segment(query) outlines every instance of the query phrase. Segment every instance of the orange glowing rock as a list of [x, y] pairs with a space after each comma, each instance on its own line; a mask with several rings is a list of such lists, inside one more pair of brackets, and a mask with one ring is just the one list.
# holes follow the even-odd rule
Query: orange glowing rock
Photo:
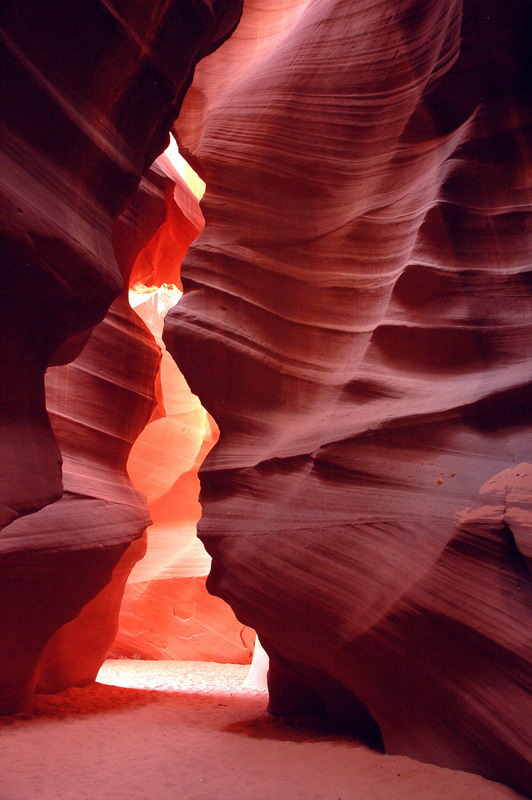
[[[159, 288], [137, 289], [129, 295], [135, 309], [153, 333], [162, 350], [160, 374], [161, 403], [158, 411], [159, 417], [148, 424], [134, 443], [128, 461], [128, 474], [135, 485], [146, 495], [152, 523], [148, 530], [146, 555], [132, 571], [124, 593], [117, 637], [111, 652], [112, 656], [141, 654], [144, 658], [249, 662], [253, 646], [253, 634], [249, 629], [244, 642], [242, 627], [227, 604], [209, 595], [205, 587], [205, 578], [210, 568], [210, 558], [196, 535], [196, 526], [200, 516], [198, 468], [218, 438], [218, 428], [190, 389], [161, 340], [164, 315], [168, 308], [180, 299], [181, 293], [174, 284]], [[176, 611], [184, 606], [187, 612]]]

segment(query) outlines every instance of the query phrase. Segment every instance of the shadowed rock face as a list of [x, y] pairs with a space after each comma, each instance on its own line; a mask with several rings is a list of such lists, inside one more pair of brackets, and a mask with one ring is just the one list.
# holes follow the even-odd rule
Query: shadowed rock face
[[[130, 308], [124, 291], [140, 251], [150, 242], [165, 218], [165, 191], [173, 192], [174, 184], [163, 175], [152, 173], [128, 204], [147, 168], [168, 143], [168, 131], [177, 114], [197, 61], [226, 38], [238, 20], [240, 2], [103, 3], [92, 0], [72, 5], [16, 1], [2, 8], [2, 37], [5, 48], [1, 180], [2, 224], [0, 391], [0, 684], [0, 714], [20, 710], [36, 686], [51, 691], [92, 681], [113, 640], [126, 576], [144, 551], [143, 531], [150, 522], [143, 496], [130, 484], [125, 467], [130, 448], [154, 411], [160, 351], [148, 329]], [[191, 241], [188, 228], [182, 238]]]
[[450, 3], [286, 0], [274, 10], [251, 0], [233, 37], [199, 67], [176, 128], [180, 145], [202, 169], [209, 187], [202, 205], [207, 226], [190, 251], [182, 272], [185, 297], [167, 317], [165, 340], [193, 389], [220, 426], [220, 440], [203, 465], [201, 537], [213, 559], [208, 588], [231, 603], [241, 621], [255, 628], [270, 654], [271, 708], [280, 713], [315, 704], [346, 725], [378, 741], [377, 724], [386, 750], [485, 775], [530, 793], [531, 728], [526, 689], [530, 674], [530, 500], [532, 487], [530, 421], [530, 141], [524, 130], [530, 118], [527, 3]]
[[193, 2], [111, 4], [91, 0], [67, 5], [19, 0], [6, 3], [2, 11], [2, 38], [5, 49], [3, 77], [7, 91], [2, 116], [2, 272], [2, 364], [0, 404], [1, 525], [57, 499], [61, 494], [60, 458], [44, 409], [43, 376], [48, 363], [66, 363], [76, 356], [87, 337], [72, 338], [101, 321], [123, 283], [111, 246], [111, 224], [134, 192], [145, 169], [166, 146], [168, 131], [177, 114], [197, 61], [226, 37], [238, 19], [239, 3], [232, 0], [217, 4]]

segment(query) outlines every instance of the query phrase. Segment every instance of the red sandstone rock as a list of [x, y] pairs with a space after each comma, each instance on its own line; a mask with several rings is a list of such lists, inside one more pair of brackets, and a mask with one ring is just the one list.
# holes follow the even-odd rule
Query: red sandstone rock
[[272, 711], [304, 710], [311, 702], [342, 724], [377, 741], [381, 732], [385, 750], [483, 774], [529, 792], [532, 731], [525, 687], [530, 676], [530, 577], [525, 566], [524, 492], [509, 514], [500, 509], [488, 519], [474, 509], [486, 501], [479, 495], [494, 475], [514, 474], [530, 452], [530, 380], [529, 213], [531, 156], [525, 126], [530, 113], [525, 4], [445, 3], [288, 0], [274, 10], [250, 0], [234, 37], [200, 66], [176, 128], [180, 146], [203, 172], [208, 188], [202, 206], [207, 226], [186, 257], [183, 273], [184, 298], [167, 318], [165, 340], [191, 386], [220, 427], [221, 439], [203, 465], [200, 535], [213, 559], [208, 588], [229, 602], [242, 622], [256, 628], [271, 657], [270, 683]]
[[[220, 662], [249, 663], [254, 634], [236, 620], [229, 606], [206, 593], [205, 580], [210, 568], [210, 559], [196, 535], [196, 525], [200, 517], [198, 468], [218, 438], [217, 427], [190, 389], [160, 339], [166, 303], [176, 302], [180, 293], [164, 287], [158, 291], [134, 295], [135, 309], [146, 323], [162, 348], [160, 379], [162, 401], [159, 418], [151, 421], [136, 440], [128, 460], [128, 472], [133, 482], [146, 496], [152, 523], [148, 531], [146, 556], [132, 571], [124, 594], [117, 636], [111, 651], [111, 657], [134, 656], [155, 659], [211, 660]], [[173, 273], [166, 276], [177, 281], [180, 262], [174, 261]], [[143, 250], [138, 260], [145, 258]]]
[[[204, 224], [198, 201], [177, 171], [165, 153], [159, 157], [150, 170], [150, 176], [153, 182], [159, 176], [159, 181], [164, 187], [166, 215], [163, 222], [138, 254], [134, 262], [129, 282], [132, 287], [138, 284], [149, 286], [161, 286], [166, 283], [179, 285], [181, 262], [190, 244], [197, 236], [202, 229]], [[146, 220], [146, 202], [142, 206], [141, 220]], [[159, 205], [159, 197], [153, 200]]]
[[119, 629], [110, 653], [111, 658], [126, 656], [157, 660], [169, 659], [243, 664], [250, 662], [254, 644], [254, 634], [252, 630], [237, 621], [230, 607], [220, 599], [209, 594], [205, 587], [205, 577], [165, 577], [160, 573], [144, 583], [134, 576], [126, 587], [119, 622]]
[[[116, 633], [118, 613], [125, 580], [135, 561], [143, 554], [144, 547], [135, 542], [150, 522], [142, 495], [131, 485], [125, 467], [131, 445], [148, 420], [156, 403], [152, 388], [161, 356], [152, 336], [122, 296], [112, 306], [104, 321], [96, 327], [81, 355], [71, 365], [51, 368], [47, 374], [47, 403], [52, 426], [63, 456], [63, 483], [65, 491], [61, 499], [35, 513], [16, 520], [3, 530], [0, 542], [3, 582], [7, 594], [2, 607], [0, 639], [2, 647], [0, 694], [6, 710], [16, 709], [25, 701], [35, 686], [52, 691], [93, 681]], [[10, 589], [14, 580], [18, 589]]]
[[[119, 9], [110, 4], [90, 4], [84, 7], [19, 0], [3, 5], [2, 34], [5, 51], [3, 78], [6, 91], [2, 123], [2, 269], [1, 358], [0, 421], [3, 429], [0, 444], [0, 526], [61, 497], [60, 457], [44, 409], [43, 375], [54, 354], [68, 340], [101, 321], [121, 287], [121, 278], [111, 248], [111, 224], [134, 192], [143, 172], [166, 146], [169, 127], [177, 115], [196, 62], [225, 39], [238, 19], [240, 2], [229, 0], [213, 5], [209, 2], [132, 3]], [[71, 347], [60, 357], [68, 361], [76, 356]], [[78, 353], [84, 339], [76, 340]]]
[[[222, 428], [220, 442], [204, 467], [202, 535], [215, 559], [209, 586], [229, 601], [243, 623], [256, 626], [271, 658], [271, 711], [324, 709], [337, 723], [383, 741], [386, 750], [474, 771], [527, 790], [530, 733], [524, 688], [530, 673], [527, 495], [519, 481], [529, 446], [527, 269], [531, 259], [525, 225], [530, 193], [527, 141], [526, 6], [522, 3], [335, 0], [284, 0], [274, 8], [248, 0], [241, 30], [200, 72], [179, 125], [180, 142], [208, 179], [207, 228], [187, 263], [185, 304], [169, 319], [167, 338], [189, 381]], [[17, 90], [6, 115], [3, 234], [7, 255], [1, 283], [9, 298], [2, 310], [1, 459], [2, 471], [2, 623], [4, 709], [17, 710], [40, 674], [45, 686], [88, 680], [94, 662], [70, 657], [108, 603], [115, 606], [146, 520], [146, 510], [124, 475], [126, 453], [136, 433], [124, 431], [115, 407], [99, 429], [91, 407], [89, 435], [106, 442], [117, 424], [116, 450], [105, 445], [80, 465], [65, 445], [73, 488], [63, 496], [58, 452], [44, 408], [43, 374], [48, 363], [69, 362], [80, 351], [134, 265], [143, 274], [142, 248], [165, 251], [164, 212], [157, 200], [150, 220], [134, 219], [132, 240], [114, 229], [122, 270], [114, 262], [110, 229], [146, 168], [162, 148], [198, 57], [213, 49], [235, 24], [237, 2], [128, 6], [125, 19], [110, 4], [81, 9], [17, 2], [6, 10], [7, 84]], [[136, 408], [133, 427], [141, 425], [147, 400], [134, 391]], [[122, 366], [136, 373], [137, 343]], [[56, 429], [70, 427], [74, 416], [56, 416]], [[168, 201], [171, 184], [151, 176]], [[130, 319], [118, 303], [115, 310], [126, 328]], [[98, 380], [80, 369], [75, 381]], [[109, 631], [96, 643], [100, 660]]]
[[[238, 18], [240, 2], [131, 4], [120, 11], [111, 4], [76, 7], [27, 2], [9, 3], [3, 10], [3, 41], [8, 51], [3, 77], [11, 91], [4, 109], [2, 135], [2, 244], [3, 248], [0, 368], [0, 528], [1, 616], [0, 707], [5, 712], [20, 709], [35, 686], [55, 689], [92, 680], [115, 634], [119, 602], [127, 574], [142, 552], [141, 536], [149, 521], [144, 500], [130, 482], [125, 469], [129, 448], [154, 411], [159, 352], [153, 338], [122, 296], [105, 312], [127, 282], [138, 255], [164, 224], [168, 208], [164, 192], [174, 192], [174, 182], [156, 170], [146, 178], [119, 222], [115, 220], [135, 191], [143, 173], [168, 142], [168, 131], [178, 112], [197, 61], [227, 37]], [[74, 364], [47, 372], [47, 400], [54, 431], [45, 410], [44, 374], [48, 365], [66, 364], [79, 356]]]
[[85, 686], [94, 681], [100, 666], [108, 654], [115, 637], [118, 625], [118, 617], [126, 581], [135, 562], [142, 558], [146, 547], [145, 536], [133, 541], [126, 549], [114, 568], [110, 579], [102, 589], [81, 610], [78, 615], [58, 629], [48, 641], [40, 661], [37, 682], [38, 690], [48, 693], [54, 693], [73, 686]]

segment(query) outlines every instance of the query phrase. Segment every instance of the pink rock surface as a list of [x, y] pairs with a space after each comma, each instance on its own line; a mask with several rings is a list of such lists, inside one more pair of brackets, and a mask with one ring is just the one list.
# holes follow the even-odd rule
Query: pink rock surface
[[111, 658], [125, 657], [152, 660], [163, 660], [168, 659], [243, 664], [250, 663], [254, 645], [254, 631], [237, 621], [230, 607], [220, 599], [209, 594], [205, 587], [205, 577], [166, 577], [161, 573], [145, 583], [133, 578], [126, 587], [120, 615], [118, 632], [109, 654]]
[[[165, 191], [175, 192], [175, 182], [157, 171], [146, 178], [130, 203], [144, 172], [163, 149], [198, 60], [225, 39], [237, 21], [241, 3], [230, 0], [216, 4], [191, 2], [112, 4], [53, 5], [25, 0], [4, 7], [2, 35], [6, 48], [1, 181], [3, 261], [0, 366], [0, 526], [1, 616], [0, 708], [14, 712], [24, 704], [36, 685], [54, 689], [93, 679], [114, 636], [120, 598], [127, 574], [145, 546], [140, 539], [149, 521], [145, 501], [129, 480], [125, 467], [130, 447], [156, 406], [155, 383], [160, 354], [151, 334], [128, 304], [123, 289], [139, 254], [166, 220]], [[48, 365], [59, 365], [47, 373], [46, 413], [44, 375]]]
[[[186, 263], [184, 300], [168, 319], [166, 340], [194, 391], [221, 428], [220, 440], [203, 466], [201, 535], [214, 559], [208, 587], [231, 604], [241, 626], [255, 627], [270, 657], [270, 708], [273, 713], [317, 712], [391, 752], [481, 774], [530, 793], [530, 669], [530, 368], [529, 235], [530, 179], [527, 5], [523, 2], [368, 0], [249, 0], [237, 34], [200, 66], [176, 129], [182, 148], [209, 183], [203, 207], [207, 225]], [[165, 416], [183, 417], [185, 471], [164, 452], [164, 468], [144, 474], [163, 553], [178, 519], [190, 531], [198, 504], [177, 502], [177, 487], [192, 483], [202, 446], [186, 437], [198, 422], [197, 409], [169, 411], [155, 379], [159, 354], [153, 339], [120, 294], [132, 271], [135, 280], [171, 280], [171, 249], [196, 222], [192, 207], [173, 208], [180, 189], [163, 163], [146, 173], [164, 147], [199, 58], [215, 50], [236, 24], [238, 1], [59, 5], [27, 1], [8, 4], [3, 23], [10, 96], [2, 130], [2, 241], [4, 246], [0, 404], [0, 511], [1, 709], [16, 712], [38, 684], [50, 689], [90, 680], [112, 637], [127, 572], [142, 553], [148, 517], [144, 501], [126, 476], [128, 450], [150, 418], [155, 426], [151, 450], [168, 445]], [[213, 603], [203, 595], [193, 559], [149, 559], [127, 590], [145, 598], [162, 635], [150, 630], [145, 647], [172, 653], [171, 636], [201, 639], [204, 657], [214, 657], [204, 636]], [[51, 363], [47, 395], [54, 429], [45, 410], [44, 373]], [[178, 583], [189, 591], [170, 608]], [[128, 622], [123, 630], [137, 636], [138, 622]]]
[[55, 364], [73, 359], [85, 340], [72, 338], [100, 322], [123, 284], [111, 245], [111, 225], [135, 190], [144, 171], [167, 145], [169, 129], [178, 112], [197, 61], [226, 38], [237, 21], [241, 2], [230, 0], [213, 5], [209, 2], [132, 3], [125, 7], [88, 2], [81, 7], [42, 4], [39, 0], [6, 3], [2, 16], [2, 34], [5, 51], [3, 78], [6, 89], [2, 125], [2, 288], [6, 298], [2, 303], [2, 376], [0, 400], [1, 525], [57, 499], [62, 493], [59, 455], [44, 409], [43, 374], [54, 355], [70, 338], [70, 345], [56, 356]]
[[530, 111], [526, 66], [527, 17], [524, 4], [445, 3], [288, 0], [272, 8], [250, 0], [234, 37], [200, 66], [176, 128], [179, 145], [202, 170], [208, 186], [202, 206], [207, 225], [184, 262], [184, 299], [167, 317], [165, 340], [192, 388], [220, 426], [220, 440], [203, 465], [200, 535], [213, 559], [208, 588], [230, 603], [240, 620], [256, 629], [271, 658], [269, 703], [276, 713], [312, 705], [395, 753], [479, 773], [530, 793], [531, 731], [528, 686], [531, 656], [530, 576], [526, 568], [525, 493], [508, 514], [504, 505], [518, 487], [509, 481], [488, 518], [481, 513], [486, 485], [495, 476], [516, 474], [530, 454], [530, 234], [530, 139], [524, 134]]

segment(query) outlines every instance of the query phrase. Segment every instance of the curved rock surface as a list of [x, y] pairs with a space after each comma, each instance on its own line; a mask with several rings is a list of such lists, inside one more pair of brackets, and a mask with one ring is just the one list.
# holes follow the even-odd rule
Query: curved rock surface
[[4, 710], [18, 709], [36, 686], [44, 690], [56, 690], [93, 681], [116, 633], [116, 621], [125, 580], [133, 564], [144, 553], [144, 543], [136, 542], [150, 521], [142, 496], [131, 485], [125, 469], [130, 446], [145, 425], [155, 408], [154, 381], [161, 356], [152, 336], [122, 296], [112, 306], [104, 321], [95, 328], [81, 355], [71, 365], [51, 368], [46, 375], [47, 403], [52, 426], [63, 457], [63, 497], [39, 511], [16, 520], [3, 530], [0, 542], [3, 596], [1, 621], [2, 631], [1, 692]]
[[[1, 238], [3, 251], [0, 368], [0, 603], [0, 706], [3, 713], [19, 710], [35, 687], [52, 690], [92, 680], [113, 639], [126, 576], [144, 551], [143, 532], [149, 521], [144, 499], [129, 481], [125, 467], [130, 448], [157, 405], [154, 390], [160, 354], [150, 332], [130, 308], [124, 292], [140, 251], [151, 242], [165, 218], [164, 191], [175, 191], [174, 182], [156, 171], [144, 180], [131, 202], [142, 175], [168, 142], [168, 131], [177, 114], [197, 61], [222, 43], [238, 20], [240, 1], [112, 4], [89, 1], [80, 5], [52, 5], [36, 0], [16, 0], [2, 8], [2, 39], [5, 57], [2, 129]], [[46, 387], [48, 415], [45, 406], [44, 373], [51, 364]], [[186, 210], [176, 222], [185, 228]]]
[[[134, 484], [145, 494], [152, 523], [147, 530], [147, 553], [131, 572], [123, 598], [117, 635], [110, 653], [111, 657], [141, 657], [149, 659], [207, 660], [220, 662], [249, 663], [254, 634], [239, 623], [228, 605], [206, 591], [205, 580], [210, 568], [210, 559], [196, 535], [196, 525], [200, 517], [198, 468], [218, 438], [217, 426], [192, 393], [160, 338], [167, 304], [174, 305], [181, 293], [167, 285], [158, 290], [133, 294], [136, 311], [153, 333], [162, 353], [159, 381], [161, 396], [157, 418], [151, 420], [134, 443], [126, 467]], [[166, 272], [166, 279], [178, 281], [180, 261], [168, 259], [167, 269], [173, 263], [173, 273]], [[147, 264], [155, 250], [150, 243], [136, 260]], [[166, 236], [157, 231], [158, 242], [175, 238], [178, 228]], [[173, 227], [176, 216], [172, 213], [165, 224]], [[180, 194], [183, 188], [177, 183]]]
[[[269, 683], [273, 713], [316, 711], [393, 752], [480, 773], [530, 793], [530, 465], [530, 300], [530, 187], [529, 12], [526, 2], [395, 0], [247, 0], [243, 21], [234, 38], [203, 63], [190, 90], [177, 128], [180, 144], [210, 185], [203, 207], [208, 225], [187, 261], [184, 302], [168, 318], [166, 338], [193, 389], [220, 426], [221, 439], [204, 464], [201, 535], [214, 559], [208, 586], [232, 605], [242, 624], [256, 628], [271, 660]], [[129, 277], [168, 280], [173, 230], [163, 226], [175, 187], [156, 167], [131, 199], [146, 169], [163, 149], [197, 62], [227, 38], [241, 10], [237, 0], [59, 4], [15, 0], [2, 9], [8, 101], [2, 122], [2, 280], [0, 418], [0, 594], [1, 710], [17, 711], [36, 684], [51, 690], [90, 680], [110, 641], [127, 573], [143, 552], [146, 505], [125, 474], [129, 448], [151, 415], [162, 417], [163, 400], [154, 383], [159, 355], [153, 339], [120, 294]], [[186, 576], [189, 591], [174, 615], [186, 621], [201, 576]], [[49, 364], [48, 395], [54, 429], [45, 410], [44, 374]], [[183, 228], [193, 221], [183, 206], [174, 221]]]
[[111, 246], [111, 225], [135, 190], [144, 171], [167, 144], [169, 128], [177, 115], [197, 61], [224, 40], [237, 22], [241, 2], [234, 0], [216, 3], [191, 1], [117, 4], [89, 0], [81, 6], [42, 3], [38, 0], [7, 1], [2, 10], [3, 78], [6, 91], [3, 105], [1, 190], [3, 267], [0, 277], [4, 294], [1, 317], [2, 351], [0, 402], [1, 439], [0, 448], [1, 479], [0, 526], [61, 497], [60, 457], [44, 408], [43, 374], [49, 363], [66, 363], [78, 354], [87, 337], [77, 336], [100, 322], [123, 284]]
[[[205, 229], [190, 251], [182, 271], [185, 297], [167, 317], [165, 340], [192, 388], [220, 426], [220, 440], [203, 465], [200, 535], [213, 559], [208, 587], [231, 604], [241, 621], [255, 628], [270, 656], [271, 710], [280, 713], [314, 707], [392, 752], [474, 772], [530, 793], [530, 712], [531, 602], [526, 486], [530, 487], [530, 429], [530, 136], [527, 3], [509, 3], [336, 0], [286, 0], [273, 6], [250, 0], [234, 37], [200, 66], [175, 129], [180, 146], [206, 178]], [[486, 487], [495, 477], [498, 488], [493, 512], [484, 512]]]

